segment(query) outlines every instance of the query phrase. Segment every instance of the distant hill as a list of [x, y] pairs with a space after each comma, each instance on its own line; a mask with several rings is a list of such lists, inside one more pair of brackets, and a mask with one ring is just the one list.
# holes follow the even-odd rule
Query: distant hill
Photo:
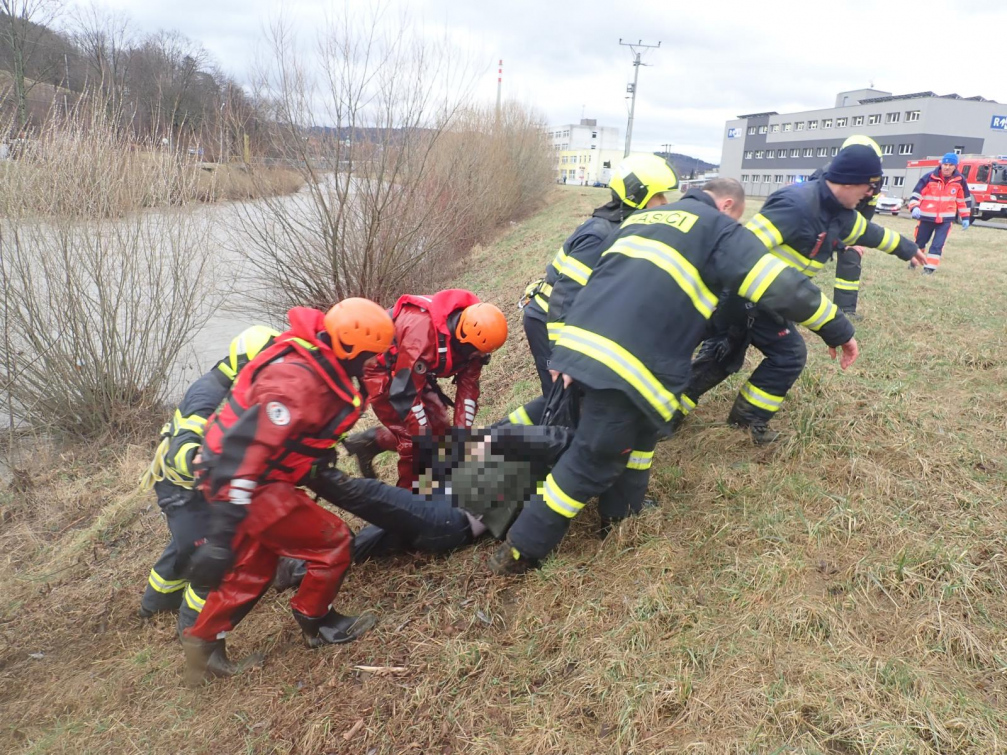
[[671, 162], [679, 176], [684, 179], [691, 178], [703, 173], [719, 168], [719, 165], [709, 163], [694, 157], [678, 153], [657, 152], [656, 154], [665, 158]]

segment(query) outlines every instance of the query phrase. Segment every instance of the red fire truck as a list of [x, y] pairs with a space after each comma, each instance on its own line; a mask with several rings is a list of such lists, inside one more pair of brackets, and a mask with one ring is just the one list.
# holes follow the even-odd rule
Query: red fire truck
[[[1007, 155], [990, 156], [976, 155], [961, 155], [958, 167], [968, 185], [971, 196], [972, 217], [987, 220], [994, 217], [1007, 217]], [[907, 163], [907, 169], [903, 191], [907, 201], [921, 176], [932, 171], [939, 166], [940, 158], [936, 157], [922, 160], [912, 160]]]

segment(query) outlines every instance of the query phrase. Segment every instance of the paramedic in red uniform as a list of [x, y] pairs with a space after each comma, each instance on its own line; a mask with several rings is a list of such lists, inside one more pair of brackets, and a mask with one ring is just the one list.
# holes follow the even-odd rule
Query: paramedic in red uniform
[[[957, 216], [960, 220], [963, 229], [968, 229], [971, 220], [969, 200], [970, 195], [967, 183], [957, 167], [960, 157], [952, 152], [944, 155], [938, 168], [920, 178], [915, 187], [908, 205], [913, 218], [919, 221], [916, 231], [916, 241], [920, 250], [924, 251], [930, 242], [930, 248], [926, 253], [925, 274], [933, 274], [940, 263], [944, 246], [951, 226]], [[916, 267], [911, 260], [910, 267]]]
[[240, 668], [227, 659], [224, 637], [252, 608], [270, 584], [280, 556], [306, 561], [306, 574], [290, 605], [309, 647], [345, 642], [360, 636], [370, 626], [367, 620], [339, 614], [330, 607], [350, 564], [350, 530], [340, 518], [319, 506], [298, 488], [315, 464], [332, 458], [338, 440], [355, 424], [367, 403], [351, 378], [361, 378], [366, 362], [390, 348], [395, 330], [387, 311], [369, 300], [350, 298], [335, 305], [326, 314], [310, 308], [293, 308], [289, 313], [290, 327], [240, 371], [227, 398], [207, 423], [203, 448], [201, 487], [212, 509], [209, 534], [191, 559], [191, 582], [212, 589], [195, 625], [183, 632], [187, 681], [194, 685], [209, 676], [231, 676]]

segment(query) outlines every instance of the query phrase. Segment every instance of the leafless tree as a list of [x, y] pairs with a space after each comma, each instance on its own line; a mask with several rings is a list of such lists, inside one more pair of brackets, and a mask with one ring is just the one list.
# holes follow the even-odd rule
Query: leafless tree
[[27, 72], [32, 60], [39, 52], [39, 39], [64, 6], [62, 0], [0, 0], [0, 32], [12, 55], [14, 92], [15, 96], [19, 129], [23, 130], [28, 122], [27, 98], [36, 81], [28, 81]]
[[113, 113], [119, 113], [122, 108], [131, 57], [131, 50], [137, 39], [131, 20], [125, 13], [107, 10], [93, 2], [89, 6], [77, 8], [72, 16], [72, 26], [71, 37], [87, 67], [89, 79], [85, 88], [90, 90], [98, 100], [106, 102]]

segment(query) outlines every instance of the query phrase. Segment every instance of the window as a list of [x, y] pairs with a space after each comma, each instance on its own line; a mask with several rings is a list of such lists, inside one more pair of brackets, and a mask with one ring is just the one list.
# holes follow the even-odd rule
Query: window
[[755, 135], [756, 133], [756, 126], [752, 126], [748, 128], [747, 133], [749, 135]]
[[765, 155], [767, 159], [771, 159], [775, 157], [775, 151], [773, 150], [767, 150], [765, 154]]
[[809, 130], [815, 130], [817, 129], [819, 124], [817, 120], [812, 120], [814, 121], [809, 121], [808, 126]]
[[836, 127], [839, 128], [846, 127], [848, 120], [846, 117], [836, 118]]
[[894, 145], [890, 144], [881, 145], [883, 155], [890, 155], [894, 154]]
[[966, 165], [961, 167], [960, 171], [965, 179], [968, 180], [970, 175], [972, 166], [970, 165]]
[[804, 130], [805, 126], [805, 122], [796, 122], [795, 125], [795, 129], [796, 131], [800, 131]]
[[790, 152], [790, 157], [791, 157], [795, 158], [800, 156], [800, 150], [797, 148], [792, 148]]
[[771, 134], [772, 133], [778, 133], [780, 130], [780, 124], [773, 124], [770, 129]]
[[763, 177], [763, 182], [769, 184], [767, 183], [771, 183], [771, 176], [768, 174], [764, 174]]
[[758, 134], [763, 135], [765, 135], [768, 131], [768, 127], [765, 125], [758, 127]]
[[906, 122], [914, 122], [920, 120], [920, 110], [915, 110], [913, 111], [906, 111]]
[[752, 179], [752, 183], [759, 183], [760, 181], [760, 176], [757, 174], [753, 174]]
[[853, 118], [853, 123], [851, 124], [855, 127], [858, 126], [862, 126], [864, 123], [864, 116], [857, 116]]
[[785, 149], [779, 149], [778, 152], [777, 156], [780, 160], [787, 157], [787, 150]]
[[786, 177], [786, 182], [789, 184], [794, 182], [795, 178], [796, 177], [792, 174], [788, 174]]
[[760, 150], [756, 151], [755, 152], [755, 159], [762, 159], [764, 156], [764, 151]]
[[893, 186], [900, 187], [904, 186], [905, 180], [905, 176], [897, 176], [893, 178]]
[[611, 169], [611, 161], [604, 161], [603, 164], [603, 168], [610, 169]]
[[776, 174], [774, 177], [774, 183], [781, 184], [783, 181], [783, 175], [781, 174]]
[[803, 151], [803, 156], [805, 157], [809, 157], [813, 156], [813, 148], [805, 148]]
[[566, 157], [565, 155], [561, 157], [561, 162], [562, 164], [566, 164], [567, 162], [567, 155]]
[[975, 182], [978, 183], [984, 183], [988, 182], [989, 177], [990, 165], [982, 165], [977, 168], [977, 172]]
[[782, 128], [783, 132], [790, 132], [791, 130], [791, 123], [784, 123]]
[[821, 147], [817, 149], [817, 156], [820, 157], [826, 157], [828, 153], [828, 149], [825, 147]]
[[591, 135], [592, 140], [597, 138], [597, 132], [595, 131], [593, 131]]
[[838, 154], [839, 148], [840, 147], [835, 146], [833, 147], [832, 147], [830, 151], [830, 155], [834, 157]]
[[749, 178], [748, 174], [742, 174], [741, 177], [741, 182], [746, 183], [748, 182]]
[[891, 124], [900, 122], [901, 114], [900, 112], [894, 112], [886, 114], [886, 123]]
[[822, 123], [822, 127], [823, 129], [832, 128], [833, 124], [833, 120], [831, 119], [825, 119]]
[[913, 152], [913, 144], [900, 144], [898, 155], [911, 155]]
[[752, 159], [753, 155], [753, 151], [745, 151], [744, 154], [744, 159]]
[[964, 152], [964, 146], [956, 145], [953, 149], [954, 153], [958, 155], [962, 155]]
[[881, 123], [881, 114], [871, 114], [868, 119], [868, 125], [877, 125]]

